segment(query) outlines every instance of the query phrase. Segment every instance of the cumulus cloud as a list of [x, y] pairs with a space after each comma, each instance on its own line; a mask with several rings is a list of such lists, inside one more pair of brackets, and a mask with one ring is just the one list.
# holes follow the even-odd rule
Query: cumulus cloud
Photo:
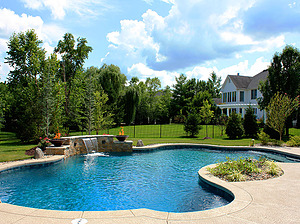
[[65, 30], [57, 25], [53, 24], [45, 24], [42, 19], [38, 16], [32, 16], [24, 14], [20, 15], [16, 14], [15, 12], [5, 8], [0, 9], [0, 37], [7, 39], [15, 32], [16, 33], [23, 32], [30, 29], [34, 29], [38, 35], [41, 40], [52, 43], [53, 40], [58, 40], [65, 32]]
[[30, 29], [34, 29], [39, 38], [44, 42], [42, 47], [46, 48], [47, 54], [52, 53], [53, 49], [52, 45], [57, 43], [55, 42], [62, 37], [65, 32], [63, 28], [57, 25], [53, 24], [45, 24], [41, 17], [37, 16], [32, 16], [25, 14], [19, 15], [15, 13], [15, 12], [5, 8], [1, 8], [0, 11], [0, 41], [1, 71], [0, 75], [1, 77], [0, 81], [4, 81], [6, 76], [10, 70], [8, 65], [3, 63], [4, 57], [6, 57], [6, 53], [8, 50], [7, 44], [11, 35], [15, 32], [15, 33], [24, 32]]
[[95, 16], [112, 7], [105, 1], [107, 0], [22, 0], [27, 8], [38, 10], [45, 9], [47, 9], [51, 11], [52, 15], [55, 19], [63, 19], [65, 16], [67, 11], [74, 12], [79, 15], [87, 17], [88, 16]]
[[142, 81], [144, 81], [148, 78], [153, 78], [157, 77], [160, 79], [162, 86], [163, 87], [168, 86], [166, 85], [170, 86], [174, 85], [176, 82], [175, 77], [179, 77], [180, 74], [176, 72], [162, 71], [156, 71], [148, 67], [145, 64], [141, 63], [140, 63], [132, 65], [129, 69], [128, 67], [127, 73], [129, 77], [140, 77], [138, 78]]
[[[133, 64], [143, 63], [153, 70], [163, 71], [165, 70], [174, 71], [200, 65], [212, 60], [239, 57], [242, 53], [247, 53], [266, 52], [285, 45], [285, 37], [284, 32], [293, 31], [300, 24], [295, 21], [281, 32], [278, 25], [278, 33], [269, 33], [267, 26], [271, 26], [266, 24], [261, 25], [261, 18], [268, 18], [268, 15], [259, 14], [273, 1], [243, 0], [239, 1], [227, 0], [222, 1], [216, 0], [207, 1], [185, 0], [174, 0], [172, 1], [166, 1], [172, 5], [168, 15], [164, 17], [160, 16], [154, 10], [147, 10], [142, 16], [142, 20], [125, 20], [121, 21], [121, 30], [112, 32], [107, 35], [107, 40], [110, 42], [109, 55], [103, 60], [107, 62], [120, 62], [121, 66], [129, 67]], [[290, 5], [286, 3], [286, 13], [292, 13], [294, 18], [298, 16], [295, 10], [296, 6], [294, 4]], [[263, 38], [257, 37], [257, 33], [260, 27], [266, 27], [259, 32], [265, 31]], [[282, 19], [282, 23], [290, 23], [292, 19], [286, 18]], [[253, 11], [257, 12], [258, 18], [253, 18]], [[257, 29], [251, 29], [250, 20]]]
[[[214, 72], [224, 81], [228, 75], [234, 75], [238, 73], [244, 76], [253, 76], [266, 69], [270, 66], [270, 62], [260, 56], [253, 64], [249, 64], [249, 61], [247, 60], [242, 61], [237, 64], [233, 65], [220, 69], [215, 66], [196, 66], [186, 70], [184, 73], [187, 77], [189, 79], [193, 78], [206, 81], [209, 79], [211, 73]], [[163, 88], [167, 85], [172, 87], [176, 82], [175, 78], [178, 77], [182, 73], [164, 70], [160, 71], [154, 70], [150, 68], [145, 64], [141, 63], [133, 64], [133, 65], [127, 69], [127, 74], [129, 78], [134, 77], [139, 77], [140, 80], [145, 81], [148, 77], [151, 78], [158, 77], [161, 81]]]

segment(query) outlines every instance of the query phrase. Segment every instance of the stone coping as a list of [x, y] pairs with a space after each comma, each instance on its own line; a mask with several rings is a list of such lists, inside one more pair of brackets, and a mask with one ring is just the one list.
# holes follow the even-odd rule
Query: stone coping
[[[181, 223], [296, 223], [300, 220], [300, 216], [298, 208], [300, 201], [300, 193], [298, 189], [300, 185], [300, 163], [286, 163], [280, 164], [285, 173], [280, 177], [272, 179], [259, 181], [239, 182], [227, 182], [213, 176], [207, 171], [206, 167], [201, 168], [198, 173], [201, 180], [234, 195], [234, 200], [225, 206], [209, 210], [194, 212], [180, 213], [162, 212], [146, 209], [140, 209], [116, 211], [60, 211], [31, 208], [13, 205], [5, 203], [0, 203], [0, 223], [28, 223], [32, 224], [39, 223], [84, 223], [85, 219], [89, 223], [162, 223], [166, 224]], [[1, 164], [1, 170], [5, 170], [25, 165], [32, 165], [53, 162], [62, 160], [64, 156], [53, 156], [53, 157], [32, 161], [21, 161]], [[16, 163], [16, 165], [12, 165], [3, 169], [4, 165]], [[283, 150], [287, 149], [276, 149], [275, 152]], [[296, 154], [300, 155], [300, 153], [294, 152]]]
[[113, 137], [116, 135], [82, 135], [78, 136], [74, 136], [60, 137], [63, 139], [73, 139], [82, 138], [86, 138], [101, 137]]
[[53, 156], [45, 156], [45, 158], [39, 159], [30, 159], [18, 161], [13, 161], [0, 163], [0, 173], [7, 170], [23, 167], [27, 166], [38, 165], [54, 163], [62, 160], [66, 157], [62, 155], [55, 155]]

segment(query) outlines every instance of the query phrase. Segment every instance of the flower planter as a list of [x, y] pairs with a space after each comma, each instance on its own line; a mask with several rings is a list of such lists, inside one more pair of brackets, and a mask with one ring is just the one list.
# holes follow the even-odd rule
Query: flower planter
[[65, 139], [51, 139], [50, 141], [53, 145], [54, 143], [54, 146], [59, 147], [65, 142]]
[[119, 140], [117, 141], [124, 141], [130, 136], [126, 135], [118, 135], [114, 136]]

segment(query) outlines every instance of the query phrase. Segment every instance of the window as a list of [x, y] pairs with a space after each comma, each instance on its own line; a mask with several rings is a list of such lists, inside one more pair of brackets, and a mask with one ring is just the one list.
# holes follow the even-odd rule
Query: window
[[227, 102], [227, 93], [223, 93], [223, 103]]
[[242, 108], [239, 109], [240, 112], [238, 113], [242, 114]]
[[236, 102], [236, 91], [235, 91], [233, 92], [232, 93], [232, 102]]
[[253, 89], [252, 91], [251, 89], [251, 99], [256, 99], [257, 97], [257, 89]]
[[236, 108], [232, 108], [232, 113], [236, 113]]
[[244, 102], [244, 91], [240, 91], [240, 102]]
[[227, 100], [228, 98], [227, 102], [231, 102], [231, 95], [232, 95], [230, 91], [228, 94]]

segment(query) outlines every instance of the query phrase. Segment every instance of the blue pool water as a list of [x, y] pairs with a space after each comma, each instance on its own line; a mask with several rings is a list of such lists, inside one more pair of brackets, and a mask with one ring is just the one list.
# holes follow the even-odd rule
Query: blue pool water
[[106, 157], [89, 157], [81, 156], [69, 158], [61, 162], [47, 166], [32, 167], [8, 171], [0, 173], [0, 198], [2, 202], [29, 207], [48, 209], [80, 211], [101, 211], [146, 208], [160, 211], [175, 212], [183, 212], [204, 210], [219, 207], [230, 203], [226, 199], [201, 186], [199, 182], [198, 172], [201, 167], [220, 161], [225, 161], [227, 157], [233, 158], [244, 157], [260, 158], [261, 153], [253, 152], [214, 151], [195, 149], [177, 149], [175, 150], [159, 150], [147, 153], [111, 154]]

